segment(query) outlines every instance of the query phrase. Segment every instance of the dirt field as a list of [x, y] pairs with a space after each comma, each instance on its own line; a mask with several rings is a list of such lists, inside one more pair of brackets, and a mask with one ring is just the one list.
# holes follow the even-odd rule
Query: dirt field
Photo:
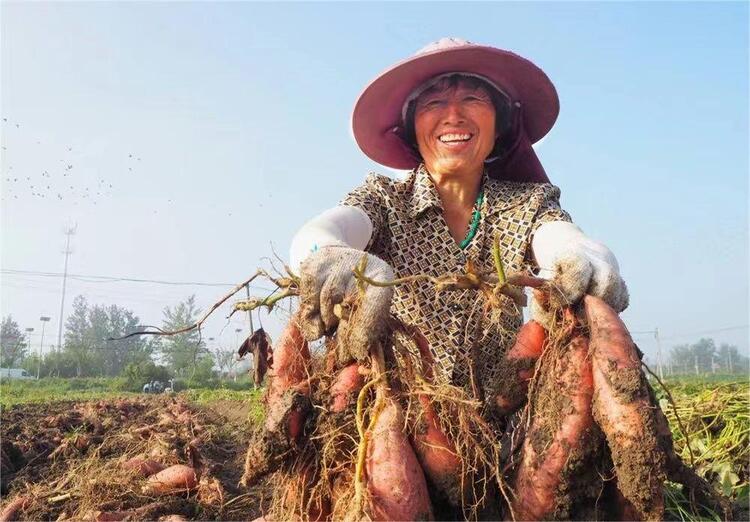
[[[251, 520], [261, 513], [261, 501], [268, 496], [262, 486], [249, 492], [237, 489], [251, 425], [247, 421], [248, 405], [234, 401], [219, 401], [201, 407], [178, 396], [145, 396], [93, 401], [61, 401], [43, 404], [19, 405], [2, 411], [0, 434], [2, 442], [2, 507], [20, 498], [25, 499], [12, 519], [29, 520], [153, 520], [177, 514], [189, 519]], [[153, 460], [165, 466], [180, 464], [193, 466], [199, 476], [199, 486], [186, 491], [163, 495], [143, 491], [148, 479], [137, 470], [127, 470], [122, 464], [135, 457]]]

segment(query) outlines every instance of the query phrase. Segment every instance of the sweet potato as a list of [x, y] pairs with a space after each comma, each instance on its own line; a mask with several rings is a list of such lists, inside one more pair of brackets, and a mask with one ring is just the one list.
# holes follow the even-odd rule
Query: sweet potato
[[15, 499], [6, 505], [0, 513], [0, 522], [8, 522], [13, 521], [17, 519], [18, 512], [24, 508], [30, 499], [26, 496], [20, 496]]
[[568, 518], [572, 499], [558, 492], [558, 487], [586, 465], [585, 453], [590, 445], [596, 443], [587, 436], [593, 426], [591, 411], [593, 388], [591, 367], [587, 359], [589, 341], [582, 334], [575, 334], [559, 360], [543, 369], [540, 378], [544, 380], [545, 390], [531, 399], [532, 422], [523, 445], [523, 457], [516, 476], [514, 510], [516, 518], [520, 520], [547, 520], [553, 518]]
[[528, 382], [533, 375], [535, 363], [542, 353], [546, 336], [546, 331], [543, 326], [534, 320], [530, 320], [522, 326], [518, 333], [514, 344], [504, 357], [502, 374], [498, 380], [499, 388], [494, 399], [497, 414], [505, 416], [512, 414], [526, 401]]
[[[462, 500], [461, 479], [461, 461], [457, 453], [455, 446], [441, 428], [437, 413], [430, 397], [426, 395], [418, 395], [418, 399], [421, 410], [421, 416], [412, 436], [412, 445], [426, 477], [432, 486], [449, 501], [451, 505], [458, 506]], [[413, 331], [412, 336], [420, 353], [424, 375], [426, 379], [431, 380], [433, 376], [433, 360], [427, 339], [417, 331]]]
[[308, 346], [299, 329], [296, 319], [293, 317], [285, 328], [273, 349], [274, 357], [273, 367], [269, 371], [270, 382], [267, 397], [269, 408], [286, 392], [304, 380], [307, 375], [307, 367], [310, 357]]
[[330, 410], [333, 412], [339, 412], [344, 411], [354, 397], [356, 397], [358, 391], [362, 388], [364, 379], [360, 371], [360, 365], [357, 363], [352, 363], [345, 367], [339, 372], [330, 388], [331, 400]]
[[434, 407], [429, 397], [420, 394], [418, 399], [422, 409], [421, 424], [417, 428], [412, 438], [413, 447], [425, 474], [432, 486], [445, 496], [452, 506], [459, 506], [462, 498], [461, 477], [461, 461], [454, 446], [440, 426], [439, 420]]
[[407, 437], [403, 432], [404, 420], [403, 412], [398, 404], [386, 398], [386, 403], [379, 415], [373, 429], [367, 452], [366, 468], [371, 504], [371, 516], [373, 520], [427, 520], [433, 518], [429, 495], [424, 474]]
[[[294, 317], [286, 327], [273, 351], [275, 355], [273, 368], [269, 372], [270, 382], [266, 398], [268, 411], [265, 425], [267, 430], [276, 432], [279, 428], [278, 423], [280, 419], [284, 419], [288, 423], [286, 429], [290, 437], [295, 440], [299, 437], [304, 420], [303, 412], [296, 411], [286, 414], [287, 404], [294, 401], [284, 400], [307, 376], [310, 355], [307, 343], [302, 336]], [[299, 391], [302, 395], [308, 395], [310, 391], [304, 388]]]
[[296, 319], [292, 318], [281, 335], [274, 350], [274, 365], [269, 374], [270, 381], [265, 399], [267, 413], [263, 429], [253, 440], [246, 455], [245, 469], [240, 485], [249, 487], [262, 477], [278, 468], [284, 457], [300, 438], [307, 415], [312, 409], [309, 397], [309, 389], [303, 384], [307, 376], [310, 356], [308, 347], [298, 328]]
[[184, 465], [177, 464], [167, 468], [149, 477], [146, 486], [144, 486], [144, 493], [152, 495], [163, 495], [188, 492], [194, 489], [198, 486], [198, 478], [194, 468]]
[[165, 466], [155, 460], [149, 459], [144, 459], [140, 457], [133, 457], [122, 464], [122, 468], [129, 471], [132, 471], [143, 477], [148, 477], [163, 470]]
[[594, 388], [593, 415], [605, 434], [612, 455], [620, 491], [644, 520], [657, 520], [663, 518], [664, 504], [662, 489], [665, 478], [665, 452], [659, 446], [657, 435], [658, 426], [649, 399], [649, 390], [643, 374], [637, 350], [625, 326], [616, 313], [601, 299], [587, 295], [584, 300], [586, 315], [590, 330]]

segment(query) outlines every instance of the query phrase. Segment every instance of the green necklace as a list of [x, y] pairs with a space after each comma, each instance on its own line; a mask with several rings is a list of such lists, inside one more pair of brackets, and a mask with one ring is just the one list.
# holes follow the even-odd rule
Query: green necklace
[[467, 247], [476, 234], [480, 219], [481, 214], [480, 210], [483, 203], [484, 197], [483, 187], [482, 187], [477, 197], [474, 208], [471, 222], [469, 230], [466, 236], [459, 245], [460, 250]]

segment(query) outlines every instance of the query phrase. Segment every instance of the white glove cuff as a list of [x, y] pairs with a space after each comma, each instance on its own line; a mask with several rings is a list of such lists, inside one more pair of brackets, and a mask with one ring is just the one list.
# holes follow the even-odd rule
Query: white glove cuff
[[536, 231], [532, 240], [532, 251], [535, 261], [540, 268], [539, 277], [550, 279], [554, 274], [554, 267], [557, 260], [571, 254], [588, 258], [592, 263], [608, 265], [619, 275], [619, 265], [613, 253], [603, 244], [587, 237], [579, 227], [569, 222], [555, 221], [542, 224]]
[[301, 227], [292, 240], [290, 250], [290, 267], [295, 273], [299, 273], [299, 268], [302, 262], [312, 253], [325, 246], [346, 246], [360, 250], [364, 250], [368, 244], [373, 233], [373, 226], [371, 220], [364, 211], [356, 207], [348, 206], [338, 206], [327, 210], [310, 220]]

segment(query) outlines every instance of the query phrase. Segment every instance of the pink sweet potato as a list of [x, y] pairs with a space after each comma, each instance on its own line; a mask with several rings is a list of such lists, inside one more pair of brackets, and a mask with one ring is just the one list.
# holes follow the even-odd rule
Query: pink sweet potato
[[515, 411], [526, 401], [528, 382], [533, 375], [535, 363], [542, 353], [546, 336], [546, 331], [543, 326], [534, 320], [531, 320], [522, 326], [517, 335], [515, 343], [504, 357], [504, 374], [499, 380], [501, 386], [494, 400], [498, 415], [510, 415]]
[[413, 435], [412, 442], [416, 454], [425, 474], [433, 486], [439, 490], [454, 505], [459, 505], [462, 497], [461, 480], [461, 471], [462, 465], [454, 444], [450, 440], [442, 429], [430, 398], [421, 394], [418, 399], [422, 408], [421, 425]]
[[641, 363], [635, 346], [625, 326], [615, 311], [599, 298], [587, 295], [584, 300], [586, 315], [590, 330], [594, 388], [593, 411], [597, 422], [606, 436], [611, 451], [620, 490], [626, 500], [630, 502], [643, 520], [654, 520], [663, 518], [664, 504], [662, 488], [665, 477], [665, 454], [659, 443], [657, 431], [657, 421], [650, 403], [648, 386], [641, 370]]
[[371, 500], [370, 515], [373, 520], [427, 520], [433, 518], [429, 495], [424, 474], [406, 435], [403, 433], [404, 417], [400, 407], [390, 399], [386, 399], [387, 403], [381, 411], [373, 429], [367, 453], [366, 469], [368, 480], [368, 488]]
[[[462, 497], [461, 484], [461, 462], [454, 445], [442, 429], [431, 398], [426, 395], [419, 395], [418, 399], [421, 409], [420, 423], [416, 428], [412, 436], [412, 445], [424, 472], [431, 485], [439, 491], [454, 505], [459, 505]], [[429, 347], [429, 343], [421, 333], [414, 331], [412, 337], [417, 345], [421, 356], [424, 374], [427, 379], [431, 379], [433, 375], [433, 360]]]
[[[266, 428], [272, 430], [279, 429], [275, 424], [280, 416], [273, 413], [286, 402], [282, 399], [306, 378], [310, 356], [308, 346], [293, 318], [282, 333], [273, 351], [274, 355], [274, 367], [269, 371], [270, 382], [266, 398], [269, 414], [266, 420]], [[293, 439], [298, 439], [304, 420], [302, 415], [295, 412], [288, 416], [289, 434]], [[308, 390], [302, 390], [303, 394], [307, 394]]]
[[339, 412], [344, 411], [363, 386], [364, 378], [360, 371], [360, 365], [357, 363], [352, 363], [345, 367], [339, 372], [330, 388], [331, 400], [330, 410], [333, 412]]
[[30, 499], [26, 496], [20, 496], [15, 499], [6, 505], [0, 513], [0, 522], [10, 522], [18, 519], [18, 512], [24, 508]]
[[256, 483], [260, 478], [277, 469], [285, 457], [300, 439], [311, 404], [308, 396], [310, 392], [307, 382], [310, 355], [307, 343], [302, 336], [297, 324], [297, 320], [294, 316], [279, 338], [274, 349], [274, 364], [269, 373], [269, 386], [265, 397], [266, 405], [266, 417], [262, 431], [255, 436], [248, 449], [245, 461], [245, 470], [240, 484], [247, 487]]
[[577, 453], [580, 460], [584, 446], [591, 443], [584, 435], [594, 425], [591, 410], [593, 387], [591, 367], [587, 359], [588, 351], [588, 341], [585, 336], [579, 334], [574, 336], [560, 361], [548, 370], [550, 379], [546, 381], [547, 386], [557, 384], [558, 388], [548, 387], [546, 396], [535, 397], [532, 401], [534, 416], [523, 446], [523, 457], [516, 476], [514, 509], [516, 518], [520, 520], [546, 520], [551, 518], [565, 500], [558, 497], [558, 487], [566, 478], [563, 471], [567, 465], [570, 474], [571, 457]]
[[133, 457], [122, 464], [122, 468], [129, 471], [132, 471], [143, 477], [148, 477], [163, 470], [165, 466], [154, 460], [148, 459], [144, 459], [140, 457]]
[[151, 476], [144, 487], [144, 493], [152, 495], [163, 495], [187, 492], [195, 489], [198, 485], [198, 478], [194, 468], [184, 465], [177, 464], [167, 468]]

